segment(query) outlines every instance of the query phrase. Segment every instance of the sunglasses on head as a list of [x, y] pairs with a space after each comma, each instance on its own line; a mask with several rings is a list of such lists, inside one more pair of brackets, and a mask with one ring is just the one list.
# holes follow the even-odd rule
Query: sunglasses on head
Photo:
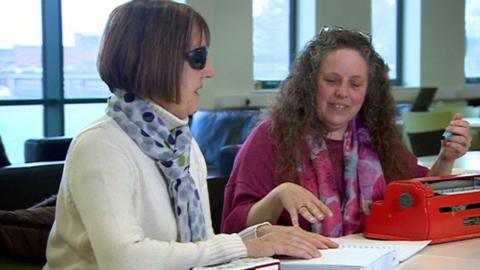
[[199, 47], [185, 53], [185, 56], [191, 68], [198, 70], [202, 70], [205, 67], [207, 59], [208, 51], [206, 47]]
[[345, 28], [337, 26], [326, 26], [321, 28], [320, 33], [339, 32], [351, 32], [359, 35], [363, 38], [371, 42], [372, 39], [370, 34], [357, 30], [349, 30]]

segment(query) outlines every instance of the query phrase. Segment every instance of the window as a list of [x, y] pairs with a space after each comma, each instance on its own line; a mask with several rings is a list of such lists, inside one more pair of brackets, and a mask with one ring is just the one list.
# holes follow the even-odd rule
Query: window
[[86, 104], [69, 104], [65, 105], [65, 136], [73, 137], [82, 129], [99, 117], [101, 115], [105, 113], [106, 108], [106, 104], [102, 103], [90, 103]]
[[[96, 61], [100, 36], [103, 31], [108, 15], [113, 8], [127, 0], [108, 0], [101, 1], [85, 0], [80, 2], [71, 0], [21, 0], [0, 1], [0, 22], [4, 27], [0, 27], [0, 132], [9, 158], [12, 163], [24, 162], [23, 146], [25, 139], [62, 135], [73, 136], [89, 122], [103, 114], [106, 104], [106, 98], [109, 94], [108, 90], [97, 74]], [[86, 19], [85, 14], [90, 15]], [[47, 86], [44, 91], [43, 85]]]
[[467, 82], [480, 82], [480, 16], [480, 0], [466, 0], [465, 5], [465, 21], [466, 43], [465, 66], [465, 73]]
[[81, 1], [71, 0], [2, 0], [0, 4], [0, 73], [0, 133], [9, 158], [12, 163], [24, 162], [23, 146], [26, 139], [60, 135], [73, 136], [87, 124], [103, 114], [106, 107], [106, 97], [110, 95], [108, 89], [97, 74], [96, 61], [101, 34], [104, 29], [108, 15], [113, 8], [128, 0], [85, 0]]
[[12, 163], [23, 162], [23, 143], [27, 138], [41, 137], [43, 133], [43, 113], [42, 106], [36, 105], [42, 97], [42, 80], [43, 76], [42, 57], [41, 1], [37, 0], [27, 0], [23, 1], [9, 0], [0, 2], [0, 49], [0, 135], [4, 144], [9, 158]]
[[399, 85], [401, 82], [401, 32], [400, 26], [401, 0], [372, 0], [371, 7], [372, 5], [372, 40], [375, 48], [387, 63], [390, 68], [389, 77], [393, 84]]
[[[105, 100], [110, 94], [108, 88], [105, 83], [101, 80], [97, 71], [96, 63], [101, 37], [109, 14], [115, 7], [127, 1], [125, 0], [85, 0], [81, 1], [71, 0], [62, 0], [63, 73], [63, 91], [65, 99], [69, 103], [75, 103], [82, 100], [82, 104], [69, 104], [64, 106], [64, 135], [69, 136], [73, 136], [81, 130], [84, 126], [97, 118], [104, 113], [106, 107]], [[85, 99], [97, 99], [96, 101], [101, 103], [85, 103]], [[89, 19], [85, 19], [85, 14], [88, 14]]]
[[11, 0], [0, 2], [0, 38], [0, 99], [36, 99], [41, 98], [42, 88], [42, 59], [41, 50], [42, 40], [41, 17], [40, 0], [29, 0], [21, 1]]
[[[289, 71], [289, 66], [295, 54], [295, 45], [296, 32], [294, 27], [296, 8], [296, 1], [290, 0], [252, 0], [253, 14], [253, 30], [254, 80], [261, 83], [262, 88], [274, 88], [278, 86], [279, 82], [287, 76]], [[376, 49], [382, 56], [390, 67], [390, 71], [389, 76], [393, 84], [401, 84], [401, 25], [400, 21], [401, 17], [401, 0], [372, 0], [372, 35], [373, 43]]]
[[[43, 108], [39, 105], [18, 105], [16, 106], [0, 106], [0, 134], [8, 157], [11, 163], [19, 163], [24, 161], [24, 155], [23, 148], [25, 140], [32, 138], [39, 138], [43, 137]], [[13, 114], [16, 117], [12, 117]]]
[[253, 14], [253, 52], [254, 58], [253, 65], [254, 80], [261, 82], [263, 88], [274, 88], [288, 75], [291, 53], [294, 49], [290, 42], [292, 38], [293, 31], [290, 31], [291, 19], [291, 7], [290, 0], [252, 0]]
[[[104, 82], [99, 77], [96, 66], [96, 60], [102, 32], [103, 32], [109, 13], [117, 6], [127, 1], [125, 0], [85, 0], [81, 1], [73, 0], [62, 0], [62, 25], [63, 47], [63, 60], [64, 92], [65, 98], [92, 98], [105, 97], [109, 95], [108, 89]], [[88, 13], [88, 20], [84, 15]]]

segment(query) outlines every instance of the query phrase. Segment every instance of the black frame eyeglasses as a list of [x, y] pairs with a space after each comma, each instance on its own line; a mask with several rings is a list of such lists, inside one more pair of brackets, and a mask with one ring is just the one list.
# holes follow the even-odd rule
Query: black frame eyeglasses
[[199, 47], [185, 53], [186, 60], [187, 60], [191, 68], [195, 69], [196, 70], [201, 70], [205, 68], [207, 60], [208, 50], [206, 47]]

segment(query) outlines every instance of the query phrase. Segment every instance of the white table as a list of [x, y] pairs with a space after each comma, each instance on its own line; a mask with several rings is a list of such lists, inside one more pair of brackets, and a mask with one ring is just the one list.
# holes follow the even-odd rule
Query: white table
[[473, 239], [451, 242], [440, 244], [430, 245], [406, 261], [398, 265], [395, 269], [404, 270], [430, 269], [441, 270], [476, 270], [480, 269], [480, 238], [475, 238]]
[[480, 117], [466, 117], [462, 119], [468, 122], [469, 122], [471, 130], [472, 129], [479, 129], [480, 127]]
[[[455, 161], [454, 165], [453, 174], [458, 173], [467, 172], [465, 173], [474, 172], [480, 172], [480, 151], [469, 151], [463, 156]], [[429, 168], [434, 164], [438, 157], [438, 155], [433, 156], [418, 157], [418, 163]], [[480, 245], [479, 248], [480, 250]]]

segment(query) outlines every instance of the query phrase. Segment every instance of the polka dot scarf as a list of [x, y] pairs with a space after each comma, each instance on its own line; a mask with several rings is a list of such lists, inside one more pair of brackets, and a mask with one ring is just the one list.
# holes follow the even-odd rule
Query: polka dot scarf
[[199, 193], [189, 172], [189, 156], [192, 137], [188, 126], [187, 125], [176, 128], [169, 131], [162, 119], [156, 115], [155, 111], [142, 99], [131, 93], [128, 93], [122, 90], [116, 90], [114, 95], [109, 100], [108, 105], [107, 114], [114, 119], [125, 132], [133, 139], [143, 152], [156, 161], [158, 166], [167, 180], [169, 193], [177, 220], [179, 235], [178, 241], [185, 242], [194, 242], [202, 240], [206, 238], [206, 233], [205, 222], [200, 200]]

